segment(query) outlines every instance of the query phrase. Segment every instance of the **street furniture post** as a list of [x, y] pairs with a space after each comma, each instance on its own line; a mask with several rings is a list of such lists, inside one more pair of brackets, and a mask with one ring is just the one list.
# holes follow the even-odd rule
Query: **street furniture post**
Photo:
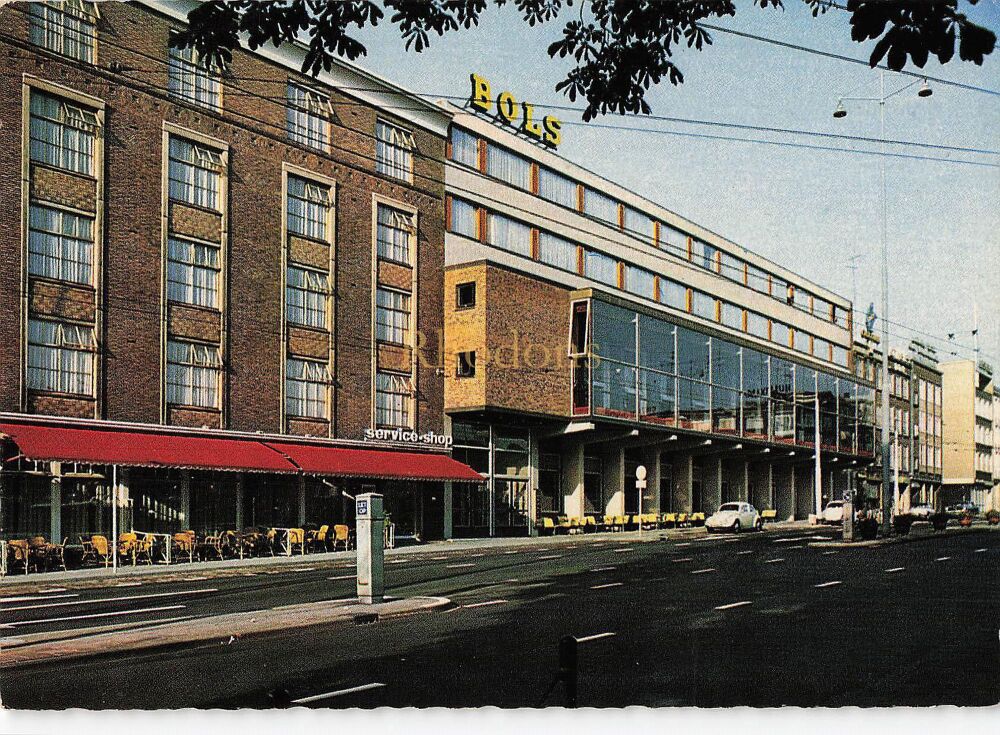
[[638, 524], [639, 534], [642, 535], [643, 513], [642, 503], [644, 491], [647, 485], [646, 476], [647, 478], [647, 468], [643, 465], [638, 465], [635, 471], [636, 481], [636, 487], [638, 494], [638, 516], [639, 522]]
[[359, 600], [365, 604], [381, 603], [384, 597], [384, 522], [383, 495], [375, 493], [365, 493], [356, 495], [357, 580], [357, 592]]
[[563, 681], [565, 689], [566, 707], [573, 708], [577, 707], [578, 640], [573, 636], [568, 635], [562, 637], [559, 642], [559, 678]]

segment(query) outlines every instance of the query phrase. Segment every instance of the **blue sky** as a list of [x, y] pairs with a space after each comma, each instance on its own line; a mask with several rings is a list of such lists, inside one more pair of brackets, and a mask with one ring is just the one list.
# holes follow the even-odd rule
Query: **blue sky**
[[[847, 259], [859, 253], [856, 287], [858, 311], [879, 300], [880, 177], [879, 157], [568, 125], [559, 153], [851, 299], [854, 289]], [[983, 357], [1000, 364], [1000, 168], [888, 157], [888, 228], [890, 248], [890, 321], [930, 333], [926, 339], [948, 357], [945, 336], [953, 331], [958, 344], [972, 347], [972, 303], [978, 301]], [[869, 103], [847, 103], [849, 116], [837, 121], [831, 116], [839, 96], [875, 96], [879, 90], [877, 70], [715, 32], [713, 45], [700, 52], [684, 50], [675, 55], [686, 81], [678, 88], [663, 82], [647, 95], [653, 114], [878, 137], [878, 107]], [[360, 64], [422, 94], [467, 95], [469, 72], [476, 71], [521, 99], [536, 103], [571, 104], [553, 89], [569, 67], [545, 51], [561, 27], [559, 21], [531, 29], [512, 8], [490, 7], [479, 28], [436, 39], [422, 54], [406, 53], [395, 29], [387, 23], [362, 35], [370, 51]], [[915, 86], [887, 103], [887, 138], [993, 149], [1000, 147], [1000, 97], [934, 84], [934, 96], [918, 99]], [[717, 21], [718, 25], [858, 58], [867, 58], [871, 45], [851, 42], [846, 13], [834, 10], [815, 20], [797, 0], [787, 0], [785, 11], [763, 10], [743, 1], [735, 18]], [[932, 60], [925, 69], [927, 75], [1000, 90], [1000, 50], [979, 67], [956, 59], [943, 67]], [[606, 116], [597, 123], [760, 138], [740, 131], [690, 127], [633, 117]], [[983, 0], [968, 15], [1000, 33], [1000, 2]], [[890, 322], [891, 343], [902, 348], [916, 333]], [[886, 73], [887, 92], [909, 83], [912, 78]], [[976, 159], [1000, 164], [1000, 156], [980, 156]], [[828, 144], [821, 139], [795, 138], [809, 144]], [[561, 112], [563, 120], [580, 119], [574, 112]], [[959, 357], [971, 356], [971, 351], [958, 348]]]

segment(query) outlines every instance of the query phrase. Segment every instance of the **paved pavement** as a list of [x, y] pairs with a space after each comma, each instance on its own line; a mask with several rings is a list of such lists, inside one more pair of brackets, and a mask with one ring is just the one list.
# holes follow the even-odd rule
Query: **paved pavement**
[[[109, 657], [19, 665], [0, 670], [6, 707], [267, 707], [279, 704], [343, 707], [410, 706], [530, 706], [563, 704], [563, 686], [554, 683], [558, 639], [563, 635], [596, 636], [580, 646], [579, 701], [582, 706], [667, 705], [865, 705], [994, 704], [1000, 701], [999, 598], [997, 592], [1000, 532], [959, 530], [914, 543], [852, 549], [810, 545], [831, 539], [832, 531], [795, 527], [737, 536], [706, 536], [703, 531], [637, 537], [624, 534], [422, 550], [387, 557], [388, 592], [396, 597], [445, 596], [455, 602], [450, 608], [360, 625], [347, 621], [232, 640], [222, 624], [217, 638]], [[306, 558], [287, 566], [191, 571], [111, 582], [119, 587], [62, 584], [0, 590], [1, 647], [24, 646], [53, 637], [81, 637], [112, 626], [143, 627], [180, 617], [204, 625], [211, 616], [334, 600], [343, 605], [355, 593], [351, 559]]]

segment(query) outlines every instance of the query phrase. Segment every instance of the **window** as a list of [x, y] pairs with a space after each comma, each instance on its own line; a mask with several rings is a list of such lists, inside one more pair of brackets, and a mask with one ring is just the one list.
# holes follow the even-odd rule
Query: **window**
[[829, 352], [830, 344], [829, 342], [817, 337], [813, 337], [813, 355], [824, 360], [829, 360], [830, 356]]
[[715, 299], [704, 293], [692, 290], [691, 313], [702, 318], [715, 321]]
[[719, 251], [716, 247], [699, 241], [695, 241], [697, 246], [693, 251], [693, 259], [696, 264], [705, 269], [713, 272], [717, 272], [717, 259]]
[[469, 351], [467, 352], [459, 352], [457, 355], [457, 360], [456, 377], [461, 378], [468, 378], [475, 377], [476, 367], [476, 351]]
[[817, 317], [826, 320], [831, 320], [831, 309], [832, 305], [827, 301], [817, 296], [814, 295], [812, 313]]
[[545, 168], [539, 167], [539, 196], [549, 201], [576, 210], [577, 184], [573, 180]]
[[806, 353], [809, 353], [809, 335], [803, 331], [795, 329], [793, 335], [794, 341], [793, 348], [798, 351]]
[[214, 308], [218, 307], [219, 299], [218, 286], [220, 267], [220, 252], [217, 246], [170, 238], [168, 242], [167, 285], [167, 297], [169, 301]]
[[744, 265], [742, 260], [724, 251], [721, 254], [721, 264], [720, 273], [728, 279], [742, 284], [744, 280]]
[[413, 135], [408, 131], [378, 119], [376, 126], [376, 168], [377, 172], [399, 179], [407, 181], [411, 180], [413, 172], [413, 153], [415, 146]]
[[95, 112], [41, 92], [32, 91], [30, 106], [30, 160], [86, 175], [94, 175], [94, 143], [99, 125], [98, 117]]
[[30, 4], [30, 39], [32, 43], [68, 57], [87, 63], [95, 63], [96, 25], [99, 15], [96, 3], [79, 0], [66, 0], [66, 2], [38, 2]]
[[29, 389], [90, 396], [94, 395], [94, 380], [96, 340], [93, 328], [57, 322], [29, 319], [28, 326], [27, 385]]
[[531, 165], [529, 161], [516, 154], [498, 146], [490, 144], [487, 150], [487, 174], [519, 188], [530, 191], [531, 185]]
[[679, 310], [686, 310], [686, 288], [681, 284], [673, 280], [661, 278], [661, 302]]
[[410, 305], [410, 294], [380, 287], [376, 291], [376, 339], [380, 342], [395, 344], [407, 344], [409, 331]]
[[585, 254], [585, 274], [587, 278], [591, 279], [610, 286], [617, 287], [617, 260], [603, 253], [586, 249]]
[[167, 344], [167, 401], [169, 404], [219, 409], [221, 373], [221, 360], [218, 346], [179, 342], [171, 340]]
[[453, 198], [451, 201], [451, 231], [473, 239], [478, 238], [477, 225], [477, 211], [475, 206], [465, 201]]
[[478, 145], [479, 141], [478, 137], [462, 129], [456, 127], [452, 127], [451, 132], [451, 157], [453, 161], [471, 167], [478, 169]]
[[476, 282], [469, 282], [456, 285], [456, 308], [471, 308], [475, 306], [476, 302]]
[[753, 265], [748, 264], [747, 268], [748, 274], [748, 286], [757, 291], [763, 293], [769, 293], [769, 278], [767, 273], [761, 269]]
[[618, 225], [618, 202], [603, 193], [588, 187], [585, 191], [584, 202], [584, 213], [617, 227]]
[[328, 419], [328, 400], [329, 386], [332, 381], [328, 365], [318, 361], [288, 358], [286, 362], [285, 393], [285, 407], [287, 416], [323, 419]]
[[784, 346], [789, 346], [789, 328], [787, 325], [777, 322], [772, 322], [772, 341]]
[[92, 284], [94, 249], [92, 219], [42, 205], [30, 205], [28, 247], [29, 255], [28, 272], [33, 275], [78, 283]]
[[287, 132], [289, 140], [323, 151], [328, 151], [330, 139], [329, 121], [332, 116], [332, 107], [329, 99], [317, 92], [289, 82], [287, 89]]
[[202, 59], [194, 47], [180, 48], [170, 47], [169, 52], [169, 92], [174, 96], [213, 110], [221, 110], [221, 84], [219, 68]]
[[641, 297], [648, 299], [654, 298], [654, 275], [649, 271], [629, 264], [626, 269], [625, 287], [628, 292]]
[[687, 235], [680, 230], [667, 224], [663, 223], [660, 228], [660, 246], [665, 247], [686, 258], [687, 256]]
[[531, 239], [531, 227], [501, 215], [489, 214], [487, 225], [487, 240], [490, 245], [530, 258], [532, 254]]
[[409, 427], [410, 420], [409, 416], [410, 412], [411, 382], [409, 375], [384, 372], [376, 372], [376, 394], [375, 409], [376, 423], [378, 427]]
[[742, 331], [742, 309], [735, 305], [724, 301], [721, 308], [721, 321], [725, 326]]
[[286, 298], [286, 320], [294, 324], [323, 329], [327, 329], [327, 304], [330, 291], [328, 274], [295, 266], [288, 266], [287, 271]]
[[653, 233], [653, 222], [647, 215], [629, 206], [624, 206], [624, 228], [627, 233], [644, 239], [651, 240]]
[[577, 272], [577, 245], [552, 234], [542, 231], [539, 236], [539, 259], [543, 262], [566, 271]]
[[406, 265], [411, 265], [411, 239], [415, 231], [414, 216], [381, 204], [377, 208], [377, 251], [379, 257]]
[[171, 137], [169, 144], [169, 193], [170, 199], [218, 211], [219, 207], [220, 175], [223, 166], [221, 153], [180, 138]]
[[330, 187], [313, 183], [296, 176], [289, 176], [287, 182], [287, 227], [289, 232], [306, 237], [319, 240], [327, 240], [329, 217], [332, 204]]

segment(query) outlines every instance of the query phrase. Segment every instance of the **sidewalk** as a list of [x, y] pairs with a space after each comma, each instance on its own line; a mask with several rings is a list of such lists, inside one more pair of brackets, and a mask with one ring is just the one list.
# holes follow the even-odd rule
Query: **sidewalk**
[[269, 609], [199, 618], [176, 618], [170, 622], [129, 630], [119, 629], [96, 633], [91, 629], [60, 631], [7, 638], [0, 653], [0, 668], [57, 659], [64, 659], [103, 655], [119, 655], [123, 652], [218, 641], [222, 645], [233, 645], [243, 639], [276, 631], [342, 622], [368, 623], [442, 608], [452, 603], [442, 597], [416, 597], [405, 599], [391, 599], [382, 603], [368, 605], [353, 601], [337, 600], [299, 604]]
[[829, 541], [812, 541], [807, 544], [811, 547], [819, 547], [835, 549], [850, 548], [870, 548], [893, 544], [908, 543], [930, 540], [940, 539], [957, 534], [1000, 532], [1000, 527], [987, 525], [985, 521], [975, 523], [971, 527], [949, 526], [939, 532], [928, 526], [912, 528], [907, 535], [894, 535], [887, 538], [880, 538], [873, 540], [867, 540], [845, 541], [841, 540]]

